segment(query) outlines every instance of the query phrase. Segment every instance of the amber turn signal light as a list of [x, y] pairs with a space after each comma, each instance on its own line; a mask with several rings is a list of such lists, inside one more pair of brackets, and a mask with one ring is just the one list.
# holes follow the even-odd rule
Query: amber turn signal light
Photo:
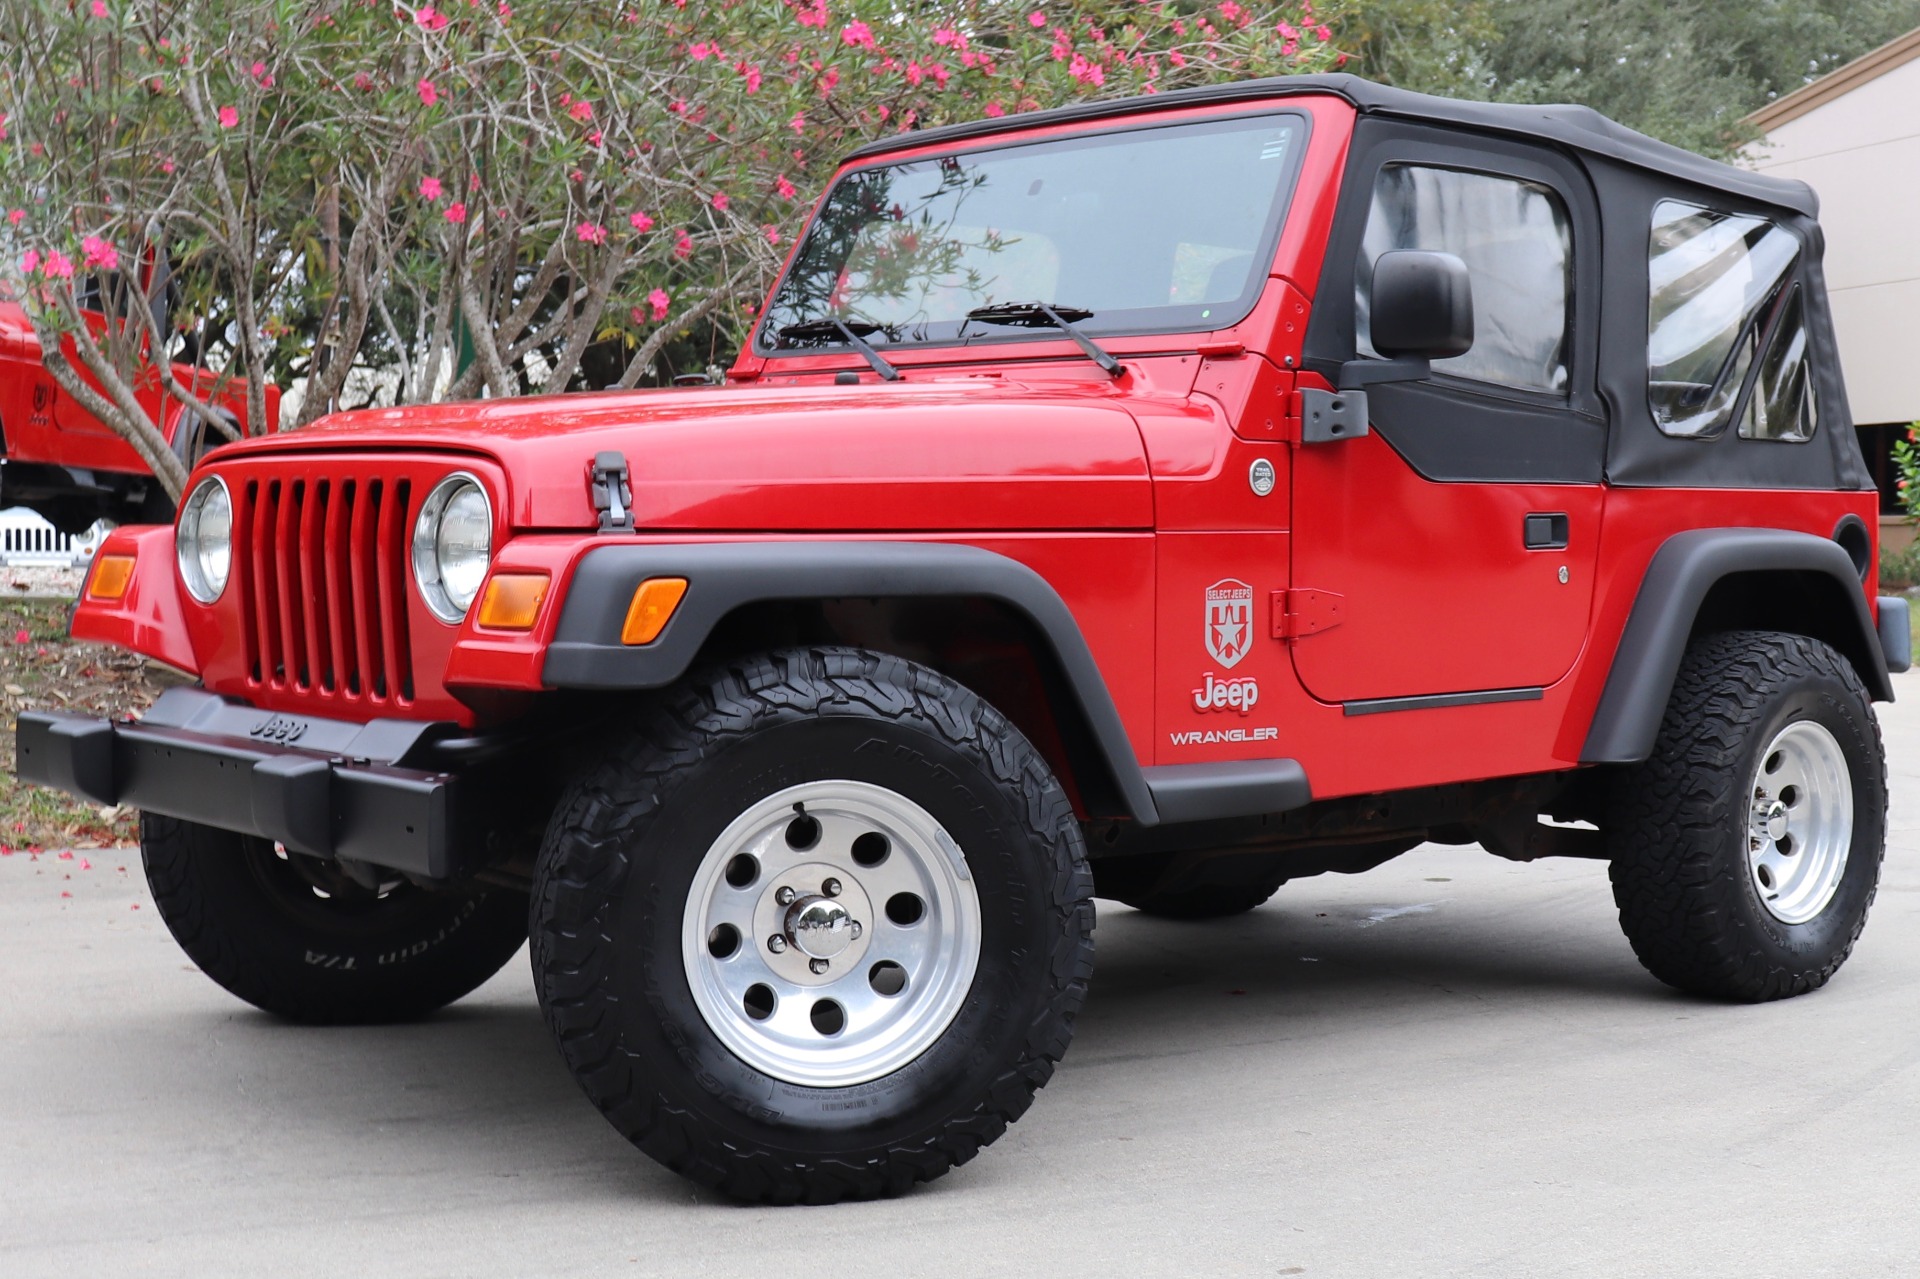
[[477, 625], [492, 629], [526, 631], [533, 628], [550, 585], [550, 576], [545, 573], [499, 573], [490, 579], [483, 594], [476, 619]]
[[665, 628], [685, 594], [688, 584], [685, 578], [654, 578], [643, 581], [636, 590], [627, 613], [622, 633], [623, 644], [642, 645], [653, 642]]
[[89, 598], [107, 601], [116, 601], [123, 598], [129, 588], [135, 563], [134, 557], [125, 555], [104, 555], [96, 558], [87, 590]]

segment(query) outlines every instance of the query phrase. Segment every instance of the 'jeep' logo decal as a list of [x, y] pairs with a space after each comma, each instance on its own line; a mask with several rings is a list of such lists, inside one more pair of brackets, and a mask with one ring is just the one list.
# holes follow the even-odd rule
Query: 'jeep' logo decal
[[249, 730], [249, 735], [263, 740], [286, 744], [291, 744], [303, 736], [307, 726], [303, 721], [292, 717], [274, 716], [258, 724]]
[[1251, 586], [1236, 579], [1224, 579], [1206, 589], [1205, 645], [1209, 654], [1224, 667], [1232, 668], [1246, 656], [1251, 646], [1252, 632], [1253, 590]]

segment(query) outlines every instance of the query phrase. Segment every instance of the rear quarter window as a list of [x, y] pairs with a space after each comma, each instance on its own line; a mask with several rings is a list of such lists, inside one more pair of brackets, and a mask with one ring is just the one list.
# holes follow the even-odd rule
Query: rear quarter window
[[1810, 439], [1817, 424], [1802, 287], [1795, 280], [1801, 245], [1793, 233], [1762, 217], [1719, 211], [1680, 201], [1663, 201], [1655, 206], [1649, 244], [1648, 394], [1653, 419], [1665, 434], [1683, 438], [1713, 438], [1738, 416], [1741, 437], [1792, 442]]

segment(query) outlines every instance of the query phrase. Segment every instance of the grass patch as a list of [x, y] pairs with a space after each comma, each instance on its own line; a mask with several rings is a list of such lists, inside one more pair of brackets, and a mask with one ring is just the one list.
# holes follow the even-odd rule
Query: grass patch
[[74, 641], [67, 635], [70, 600], [13, 599], [0, 601], [0, 722], [5, 724], [0, 751], [0, 844], [30, 848], [91, 848], [133, 843], [138, 835], [134, 811], [101, 807], [66, 794], [21, 783], [15, 776], [14, 724], [24, 710], [61, 710], [115, 718], [140, 714], [168, 687], [187, 682], [183, 676], [143, 657], [103, 645]]

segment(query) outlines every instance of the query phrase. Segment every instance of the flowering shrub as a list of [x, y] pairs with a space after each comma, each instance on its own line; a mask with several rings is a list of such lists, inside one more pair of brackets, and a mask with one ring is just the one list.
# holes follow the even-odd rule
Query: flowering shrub
[[[157, 349], [247, 383], [252, 423], [264, 422], [261, 388], [276, 377], [295, 385], [285, 425], [298, 425], [346, 402], [403, 403], [581, 385], [587, 356], [627, 387], [650, 377], [667, 342], [703, 325], [732, 340], [758, 302], [841, 154], [885, 132], [1234, 78], [1326, 69], [1339, 59], [1331, 27], [1340, 0], [1259, 10], [1231, 0], [1206, 8], [1128, 0], [1066, 0], [1016, 7], [977, 0], [452, 0], [417, 7], [380, 0], [238, 0], [186, 7], [159, 0], [9, 0], [13, 37], [0, 48], [0, 280], [28, 309], [55, 377], [130, 439], [176, 492], [183, 477], [155, 424], [179, 405], [210, 418], [208, 387], [143, 356]], [[108, 324], [84, 324], [80, 300], [91, 287], [106, 301]], [[91, 380], [61, 353], [64, 336]]]

